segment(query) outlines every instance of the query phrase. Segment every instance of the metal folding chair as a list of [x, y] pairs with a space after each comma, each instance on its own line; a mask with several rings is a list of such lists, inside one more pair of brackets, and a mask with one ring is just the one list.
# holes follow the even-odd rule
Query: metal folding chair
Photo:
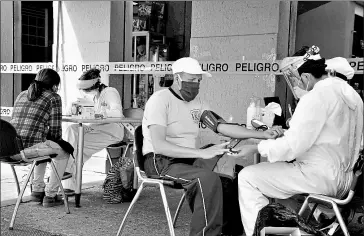
[[125, 224], [127, 218], [134, 206], [140, 195], [142, 191], [145, 186], [158, 186], [160, 190], [167, 219], [170, 233], [171, 236], [175, 235], [174, 229], [181, 207], [184, 202], [185, 198], [185, 191], [182, 196], [173, 219], [173, 222], [171, 215], [165, 191], [165, 186], [172, 188], [183, 189], [180, 185], [172, 181], [160, 179], [159, 176], [155, 176], [147, 177], [144, 171], [144, 158], [142, 153], [143, 139], [142, 130], [142, 126], [138, 126], [135, 130], [134, 141], [134, 154], [133, 158], [135, 171], [138, 177], [141, 182], [136, 194], [133, 199], [124, 217], [117, 233], [117, 236], [121, 234]]
[[344, 220], [341, 214], [340, 209], [349, 203], [353, 199], [355, 192], [355, 188], [359, 177], [362, 173], [364, 164], [363, 150], [362, 150], [356, 163], [354, 169], [354, 176], [349, 193], [345, 199], [339, 199], [323, 195], [315, 194], [309, 194], [306, 198], [298, 214], [302, 216], [307, 208], [309, 203], [315, 203], [311, 211], [306, 220], [307, 222], [311, 218], [318, 205], [321, 204], [333, 209], [337, 220], [345, 236], [349, 236], [350, 234], [347, 228]]
[[[15, 128], [11, 124], [4, 120], [0, 120], [0, 162], [7, 163], [13, 166], [16, 165], [27, 165], [31, 164], [31, 167], [27, 175], [26, 180], [22, 187], [21, 191], [19, 193], [19, 183], [16, 174], [15, 169], [13, 173], [17, 183], [18, 196], [17, 200], [10, 224], [9, 229], [12, 230], [14, 225], [17, 212], [24, 193], [27, 185], [33, 173], [35, 167], [38, 162], [41, 161], [49, 160], [51, 164], [53, 170], [56, 174], [58, 181], [64, 200], [67, 215], [70, 213], [68, 204], [67, 200], [61, 181], [54, 164], [52, 158], [56, 156], [50, 153], [51, 156], [41, 156], [37, 157], [27, 158], [25, 154], [21, 138], [17, 134]], [[20, 158], [17, 157], [20, 155]]]
[[[113, 165], [112, 159], [115, 158], [126, 157], [126, 155], [128, 152], [133, 146], [133, 140], [125, 140], [118, 143], [113, 144], [106, 147], [107, 155], [107, 159], [109, 160], [110, 166], [111, 168]], [[126, 148], [121, 156], [120, 153], [123, 148], [124, 147]]]

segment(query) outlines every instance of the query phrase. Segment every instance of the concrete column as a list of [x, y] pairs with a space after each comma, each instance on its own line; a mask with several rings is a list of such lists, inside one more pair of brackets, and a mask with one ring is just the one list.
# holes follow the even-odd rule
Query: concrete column
[[[13, 2], [7, 2], [1, 1], [1, 63], [12, 63], [14, 58], [13, 57], [13, 29], [14, 21], [13, 23], [14, 18], [13, 13]], [[13, 106], [13, 74], [1, 74], [0, 85], [0, 102], [1, 106]]]
[[[110, 39], [110, 23], [111, 1], [96, 1], [92, 2], [78, 1], [65, 1], [61, 3], [60, 27], [59, 50], [58, 62], [61, 64], [65, 63], [70, 64], [74, 64], [94, 62], [108, 62], [110, 57], [109, 53]], [[60, 75], [62, 79], [62, 95], [64, 107], [79, 97], [79, 92], [75, 86], [78, 78], [81, 76], [82, 72], [78, 73], [69, 73], [60, 71]], [[58, 6], [59, 2], [54, 2], [54, 22], [55, 26], [54, 35], [55, 42], [54, 47], [54, 57], [53, 62], [56, 61], [57, 20], [58, 18]], [[102, 73], [102, 82], [109, 85], [109, 76]]]
[[[249, 1], [192, 1], [192, 18], [190, 52], [191, 56], [201, 61], [238, 60], [274, 60], [276, 53], [279, 18], [279, 2], [271, 1]], [[231, 114], [234, 122], [246, 123], [246, 111], [250, 100], [249, 98], [253, 96], [263, 97], [274, 96], [275, 88], [275, 76], [233, 75], [227, 75], [223, 76], [214, 76], [213, 78], [204, 80], [201, 85], [200, 96], [210, 104], [210, 108], [227, 119]], [[210, 131], [206, 129], [201, 131], [200, 145], [212, 142], [216, 143], [220, 139], [215, 135], [211, 135]]]
[[[109, 52], [109, 62], [125, 62], [132, 61], [132, 10], [132, 2], [122, 1], [111, 1], [111, 8], [110, 35]], [[119, 92], [122, 100], [123, 108], [129, 108], [131, 105], [131, 86], [132, 84], [131, 75], [118, 75], [109, 75], [109, 85], [117, 89]]]

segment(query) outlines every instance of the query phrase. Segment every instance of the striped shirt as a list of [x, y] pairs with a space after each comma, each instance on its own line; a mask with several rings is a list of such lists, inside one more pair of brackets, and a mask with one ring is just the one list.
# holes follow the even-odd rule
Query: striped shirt
[[42, 95], [35, 101], [29, 101], [27, 97], [28, 91], [26, 90], [19, 94], [15, 102], [13, 110], [12, 118], [10, 122], [15, 128], [18, 134], [21, 138], [23, 142], [24, 148], [26, 148], [45, 141], [46, 139], [57, 140], [61, 139], [62, 131], [61, 121], [62, 117], [62, 103], [61, 98], [58, 94], [51, 91], [43, 91]]

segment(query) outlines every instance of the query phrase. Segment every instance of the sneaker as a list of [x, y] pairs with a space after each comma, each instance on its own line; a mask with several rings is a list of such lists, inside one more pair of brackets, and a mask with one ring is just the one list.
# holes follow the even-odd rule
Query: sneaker
[[53, 197], [45, 196], [43, 200], [43, 207], [52, 207], [62, 205], [64, 204], [64, 201], [56, 195], [57, 196]]
[[45, 192], [38, 192], [32, 191], [31, 194], [30, 198], [32, 202], [35, 202], [42, 203], [45, 196]]

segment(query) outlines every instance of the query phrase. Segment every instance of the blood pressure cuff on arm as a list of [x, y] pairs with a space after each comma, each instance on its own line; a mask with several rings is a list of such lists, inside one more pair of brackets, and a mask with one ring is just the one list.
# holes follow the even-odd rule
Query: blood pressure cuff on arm
[[200, 119], [203, 124], [204, 124], [210, 129], [216, 133], [218, 133], [217, 128], [220, 123], [226, 123], [226, 121], [221, 117], [212, 111], [208, 110], [205, 110], [202, 114]]

